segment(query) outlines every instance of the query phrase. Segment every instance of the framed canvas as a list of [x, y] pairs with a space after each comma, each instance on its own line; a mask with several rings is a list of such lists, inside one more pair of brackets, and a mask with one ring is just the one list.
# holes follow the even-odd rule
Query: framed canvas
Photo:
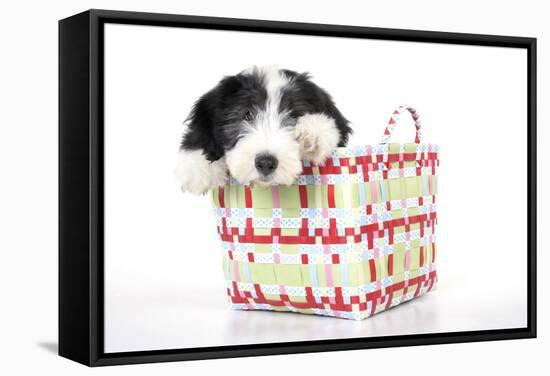
[[[536, 42], [534, 38], [98, 10], [90, 10], [59, 21], [59, 355], [90, 366], [529, 338], [536, 337]], [[275, 175], [292, 164], [296, 171], [283, 179]], [[329, 127], [316, 134], [308, 125]], [[259, 145], [273, 153], [267, 160]]]

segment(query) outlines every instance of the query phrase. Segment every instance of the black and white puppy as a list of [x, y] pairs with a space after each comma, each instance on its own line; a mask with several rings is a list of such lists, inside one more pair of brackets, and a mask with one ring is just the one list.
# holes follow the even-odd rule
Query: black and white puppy
[[211, 188], [224, 184], [229, 174], [242, 184], [255, 184], [264, 185], [281, 184], [290, 185], [302, 170], [302, 158], [321, 164], [337, 146], [345, 146], [351, 131], [348, 120], [342, 115], [327, 92], [312, 82], [308, 74], [272, 67], [252, 67], [236, 75], [223, 78], [218, 85], [204, 95], [195, 103], [187, 120], [187, 128], [182, 138], [176, 171], [182, 190], [197, 194], [203, 194]]

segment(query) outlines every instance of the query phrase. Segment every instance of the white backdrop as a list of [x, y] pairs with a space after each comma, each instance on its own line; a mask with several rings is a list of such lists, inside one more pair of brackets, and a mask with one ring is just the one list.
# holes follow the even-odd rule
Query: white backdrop
[[[525, 327], [526, 323], [526, 51], [518, 49], [397, 42], [109, 24], [105, 30], [105, 350], [109, 352], [419, 333]], [[439, 290], [432, 294], [359, 323], [342, 320], [279, 313], [235, 312], [228, 308], [222, 271], [220, 248], [209, 198], [181, 194], [174, 176], [175, 156], [183, 128], [182, 123], [194, 101], [225, 75], [236, 73], [254, 64], [273, 64], [299, 71], [310, 71], [315, 81], [330, 92], [344, 115], [353, 122], [355, 133], [349, 144], [378, 143], [392, 109], [403, 103], [414, 104], [423, 119], [423, 138], [442, 147], [438, 205]], [[414, 141], [414, 125], [406, 116], [394, 135], [396, 141]]]
[[[0, 189], [0, 250], [2, 254], [0, 281], [2, 300], [0, 327], [2, 335], [0, 373], [12, 375], [47, 373], [62, 375], [148, 375], [155, 373], [166, 375], [211, 375], [222, 371], [227, 375], [241, 375], [243, 370], [277, 376], [286, 370], [310, 374], [355, 372], [359, 369], [378, 374], [424, 375], [428, 374], [463, 375], [470, 372], [509, 375], [539, 372], [547, 367], [550, 327], [544, 319], [548, 312], [550, 276], [542, 271], [548, 263], [548, 215], [550, 208], [547, 197], [549, 156], [544, 146], [550, 144], [550, 133], [542, 126], [548, 123], [550, 77], [547, 73], [550, 32], [547, 4], [536, 0], [516, 2], [464, 0], [460, 2], [443, 2], [435, 0], [376, 2], [360, 2], [349, 0], [334, 2], [282, 0], [266, 2], [251, 0], [191, 0], [184, 2], [173, 0], [61, 0], [54, 3], [35, 1], [5, 3], [3, 7], [4, 20], [0, 25], [2, 48], [0, 63], [0, 95], [3, 105], [0, 114], [0, 167], [2, 171]], [[57, 356], [57, 99], [57, 20], [90, 8], [99, 8], [234, 17], [446, 31], [538, 37], [538, 229], [538, 339], [488, 342], [262, 357], [143, 365], [90, 369]], [[434, 112], [423, 110], [427, 129], [432, 122], [427, 120]], [[451, 257], [452, 252], [442, 251], [441, 256]], [[441, 230], [446, 223], [440, 220]]]

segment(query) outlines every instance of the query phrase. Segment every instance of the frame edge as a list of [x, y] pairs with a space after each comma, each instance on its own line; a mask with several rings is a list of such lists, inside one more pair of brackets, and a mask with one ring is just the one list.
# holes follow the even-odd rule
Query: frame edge
[[94, 287], [91, 281], [90, 256], [90, 212], [89, 208], [90, 188], [90, 157], [89, 153], [90, 131], [90, 34], [90, 10], [59, 21], [58, 28], [58, 66], [59, 70], [58, 87], [59, 115], [59, 158], [58, 162], [59, 172], [59, 247], [58, 252], [59, 279], [58, 284], [59, 302], [58, 327], [59, 355], [86, 365], [91, 365], [90, 340], [94, 336], [90, 324], [90, 292]]
[[527, 277], [528, 295], [527, 293], [528, 321], [528, 327], [532, 338], [537, 338], [537, 225], [537, 115], [537, 38], [529, 38], [527, 49], [527, 122], [528, 126], [527, 141], [528, 154], [527, 163], [527, 224], [528, 228], [527, 239], [528, 254], [527, 263], [528, 272]]

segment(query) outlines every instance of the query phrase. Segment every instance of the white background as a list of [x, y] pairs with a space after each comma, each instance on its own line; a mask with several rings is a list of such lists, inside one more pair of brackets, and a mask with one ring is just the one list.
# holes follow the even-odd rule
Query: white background
[[[436, 2], [402, 2], [361, 5], [343, 1], [334, 6], [281, 1], [271, 3], [206, 1], [185, 3], [159, 0], [154, 5], [138, 1], [61, 1], [54, 4], [24, 3], [4, 7], [1, 38], [3, 47], [0, 74], [2, 102], [0, 148], [0, 165], [3, 173], [0, 188], [1, 226], [0, 247], [3, 257], [0, 277], [2, 298], [0, 352], [2, 356], [1, 368], [3, 373], [15, 375], [36, 372], [73, 375], [93, 373], [114, 374], [149, 374], [153, 372], [164, 374], [203, 374], [216, 372], [222, 368], [226, 374], [241, 374], [244, 369], [270, 374], [291, 370], [313, 373], [353, 370], [365, 364], [365, 371], [417, 374], [438, 373], [461, 375], [468, 371], [514, 374], [532, 372], [545, 367], [549, 330], [544, 318], [548, 305], [548, 275], [541, 272], [549, 259], [543, 251], [548, 240], [543, 231], [549, 201], [541, 194], [539, 198], [539, 339], [528, 340], [404, 348], [195, 362], [117, 367], [92, 370], [55, 356], [57, 325], [57, 20], [90, 7], [329, 23], [434, 30], [534, 36], [539, 38], [539, 146], [550, 141], [542, 126], [547, 120], [543, 103], [547, 102], [548, 76], [544, 70], [550, 33], [546, 22], [543, 2], [527, 1], [519, 3], [462, 1], [453, 5]], [[547, 186], [548, 174], [542, 172], [542, 165], [549, 162], [547, 154], [539, 147], [539, 193]]]
[[[519, 49], [398, 42], [125, 25], [107, 25], [105, 39], [105, 352], [112, 352], [370, 336], [526, 327], [526, 319], [526, 97], [527, 51]], [[348, 144], [377, 144], [393, 109], [403, 102], [415, 105], [422, 119], [424, 141], [438, 143], [442, 147], [438, 202], [439, 225], [437, 230], [439, 290], [419, 300], [361, 322], [274, 313], [235, 312], [229, 309], [221, 265], [221, 250], [209, 198], [181, 194], [174, 175], [175, 156], [183, 128], [181, 124], [192, 104], [222, 77], [242, 70], [253, 64], [273, 64], [300, 71], [310, 71], [314, 80], [332, 94], [341, 111], [352, 121], [355, 133]], [[405, 115], [391, 141], [413, 142], [415, 126]]]

